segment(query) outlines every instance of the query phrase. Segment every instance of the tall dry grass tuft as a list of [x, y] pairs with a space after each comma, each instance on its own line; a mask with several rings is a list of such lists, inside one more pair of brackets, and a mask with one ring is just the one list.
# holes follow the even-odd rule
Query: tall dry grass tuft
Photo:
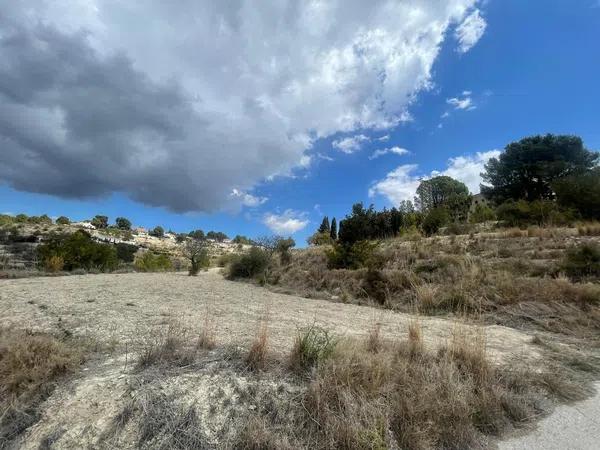
[[198, 339], [197, 346], [200, 348], [210, 350], [216, 347], [216, 321], [213, 313], [209, 306], [207, 305], [201, 330]]
[[0, 448], [11, 448], [11, 443], [25, 430], [39, 419], [38, 405], [50, 395], [61, 378], [73, 372], [83, 362], [84, 350], [82, 343], [72, 339], [60, 339], [50, 334], [0, 328]]
[[375, 322], [369, 330], [366, 341], [366, 347], [369, 352], [375, 353], [379, 352], [382, 346], [381, 329], [381, 323]]
[[270, 305], [265, 303], [264, 309], [259, 319], [257, 332], [248, 352], [246, 356], [245, 361], [249, 369], [254, 370], [263, 370], [266, 365], [268, 353], [268, 325], [270, 314]]

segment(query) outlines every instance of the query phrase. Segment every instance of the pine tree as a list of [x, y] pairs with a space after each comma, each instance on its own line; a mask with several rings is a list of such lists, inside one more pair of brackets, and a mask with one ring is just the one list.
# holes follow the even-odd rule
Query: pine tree
[[325, 216], [318, 230], [319, 233], [325, 233], [329, 234], [330, 232], [330, 227], [329, 220], [327, 216]]
[[333, 241], [337, 241], [337, 223], [335, 218], [336, 217], [332, 218], [330, 230], [330, 236]]

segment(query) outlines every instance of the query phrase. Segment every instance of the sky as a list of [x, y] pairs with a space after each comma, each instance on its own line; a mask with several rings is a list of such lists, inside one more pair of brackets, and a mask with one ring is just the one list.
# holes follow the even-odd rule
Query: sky
[[161, 0], [130, 2], [111, 0], [25, 0], [5, 2], [0, 13], [0, 213], [60, 216], [83, 221], [99, 214], [128, 217], [136, 226], [161, 226], [179, 232], [201, 229], [255, 237], [268, 234], [291, 235], [303, 246], [325, 215], [342, 219], [356, 201], [388, 208], [413, 197], [420, 179], [443, 174], [459, 179], [477, 194], [483, 165], [509, 143], [529, 135], [547, 133], [580, 135], [589, 149], [600, 150], [600, 0], [351, 0], [179, 1], [176, 8]]

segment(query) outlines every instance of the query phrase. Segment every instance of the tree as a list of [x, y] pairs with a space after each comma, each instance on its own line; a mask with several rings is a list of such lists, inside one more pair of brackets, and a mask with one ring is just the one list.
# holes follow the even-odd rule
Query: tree
[[248, 245], [252, 245], [253, 244], [252, 240], [245, 236], [241, 235], [237, 235], [233, 238], [232, 242], [236, 244]]
[[228, 237], [225, 233], [222, 232], [210, 231], [206, 234], [207, 239], [212, 239], [218, 242], [221, 242], [229, 238]]
[[321, 224], [317, 231], [320, 233], [330, 233], [330, 227], [329, 220], [327, 216], [326, 215], [323, 219]]
[[448, 176], [438, 176], [420, 182], [416, 192], [415, 203], [421, 211], [426, 212], [432, 209], [448, 206], [451, 201], [457, 203], [465, 199], [469, 196], [469, 190], [465, 184]]
[[334, 243], [337, 239], [337, 223], [335, 217], [334, 217], [331, 222], [330, 231], [330, 236], [333, 242], [334, 240]]
[[189, 276], [195, 276], [203, 268], [207, 268], [210, 264], [210, 260], [208, 252], [208, 246], [206, 240], [192, 238], [185, 242], [184, 255], [190, 262]]
[[64, 216], [61, 216], [56, 219], [55, 223], [59, 225], [68, 225], [70, 224], [70, 220], [68, 217]]
[[149, 232], [149, 235], [152, 236], [156, 237], [161, 238], [164, 236], [164, 228], [161, 226], [157, 226]]
[[194, 239], [198, 239], [202, 240], [205, 239], [205, 234], [202, 229], [199, 229], [192, 231], [187, 235], [190, 237]]
[[560, 205], [566, 208], [574, 208], [584, 219], [600, 219], [600, 168], [597, 167], [580, 175], [575, 175], [562, 178], [552, 183], [552, 187], [556, 194], [557, 200]]
[[288, 265], [291, 261], [292, 257], [291, 250], [296, 244], [294, 240], [290, 237], [286, 239], [282, 238], [278, 239], [276, 245], [276, 251], [280, 257], [280, 261], [282, 265]]
[[98, 229], [104, 229], [108, 227], [108, 217], [104, 215], [97, 215], [91, 220], [91, 224]]
[[335, 243], [332, 239], [330, 234], [326, 233], [321, 233], [317, 231], [312, 235], [307, 238], [307, 243], [310, 245], [314, 246], [329, 245]]
[[132, 225], [130, 221], [126, 218], [122, 217], [117, 217], [115, 221], [116, 226], [120, 229], [123, 230], [130, 230]]
[[510, 199], [517, 200], [523, 199], [528, 201], [541, 200], [553, 200], [555, 196], [552, 184], [555, 180], [565, 177], [581, 174], [592, 168], [599, 158], [599, 154], [588, 150], [584, 146], [581, 138], [576, 136], [547, 134], [527, 137], [517, 142], [513, 142], [505, 147], [505, 151], [497, 158], [492, 158], [485, 166], [485, 171], [481, 174], [484, 182], [490, 186], [481, 185], [481, 192], [488, 198], [492, 199], [498, 204]]

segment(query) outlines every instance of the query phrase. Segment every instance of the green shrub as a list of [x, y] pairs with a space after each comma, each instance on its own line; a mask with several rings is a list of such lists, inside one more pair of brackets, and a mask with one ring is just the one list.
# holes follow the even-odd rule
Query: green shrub
[[444, 226], [450, 222], [450, 216], [446, 208], [441, 207], [430, 210], [425, 216], [421, 225], [422, 228], [425, 235], [430, 236], [436, 233], [440, 228]]
[[528, 202], [524, 200], [515, 201], [509, 200], [498, 207], [496, 212], [498, 219], [508, 226], [515, 227], [525, 227], [529, 225], [537, 225], [541, 226], [548, 225], [564, 225], [572, 222], [575, 218], [575, 214], [570, 210], [561, 209], [557, 203], [549, 200], [537, 200], [532, 202]]
[[492, 221], [496, 219], [496, 215], [492, 209], [488, 205], [480, 203], [476, 205], [474, 209], [469, 215], [469, 221], [472, 223], [481, 223], [489, 221]]
[[42, 265], [55, 256], [62, 257], [64, 264], [64, 270], [70, 271], [76, 269], [107, 271], [113, 270], [118, 266], [117, 252], [114, 246], [95, 242], [88, 233], [82, 230], [79, 230], [71, 234], [54, 234], [50, 235], [46, 243], [39, 246], [37, 252]]
[[300, 331], [294, 343], [290, 357], [289, 364], [291, 369], [297, 372], [304, 372], [314, 367], [332, 355], [336, 345], [336, 341], [326, 329], [314, 325]]
[[168, 256], [164, 254], [155, 254], [151, 251], [147, 251], [141, 256], [136, 259], [134, 264], [136, 269], [143, 272], [161, 272], [173, 270], [173, 266], [172, 262]]
[[376, 252], [378, 244], [372, 241], [358, 241], [351, 245], [339, 243], [334, 244], [332, 248], [326, 250], [328, 265], [329, 269], [358, 269], [364, 267], [375, 267], [379, 266], [381, 261]]
[[315, 246], [326, 245], [330, 245], [334, 243], [333, 239], [331, 237], [330, 233], [324, 232], [316, 232], [307, 239], [307, 243], [310, 245]]
[[156, 226], [155, 228], [149, 231], [149, 235], [152, 236], [160, 238], [164, 237], [164, 228], [161, 226]]
[[139, 247], [135, 245], [131, 244], [122, 243], [118, 243], [116, 246], [117, 255], [118, 259], [126, 263], [130, 263], [134, 261], [135, 254]]
[[229, 266], [228, 277], [232, 279], [241, 278], [253, 278], [264, 274], [270, 263], [270, 256], [266, 251], [258, 247], [254, 246], [247, 252], [232, 259], [232, 260]]
[[600, 245], [593, 243], [586, 243], [570, 249], [569, 249], [566, 254], [562, 264], [562, 270], [570, 277], [574, 279], [581, 279], [591, 277], [600, 277]]
[[70, 220], [68, 217], [64, 216], [61, 216], [56, 219], [55, 223], [59, 225], [68, 225], [70, 224]]

